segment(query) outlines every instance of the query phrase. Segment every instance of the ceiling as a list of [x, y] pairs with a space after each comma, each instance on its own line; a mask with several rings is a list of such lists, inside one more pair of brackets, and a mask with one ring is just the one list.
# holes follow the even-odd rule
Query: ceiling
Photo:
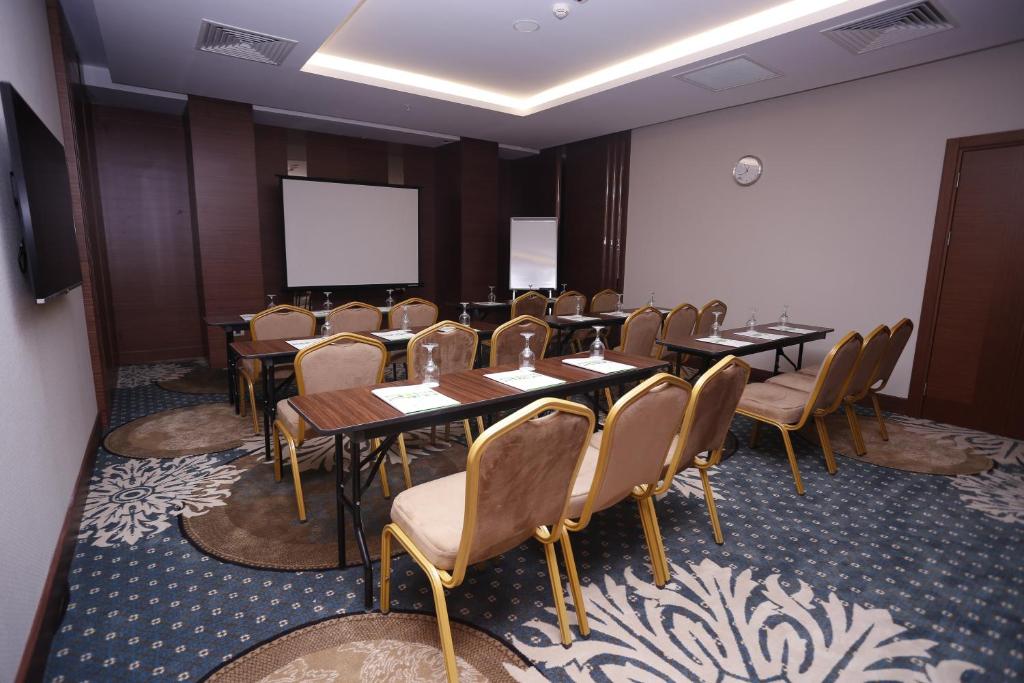
[[[820, 33], [823, 29], [907, 4], [905, 0], [646, 0], [626, 3], [621, 0], [569, 0], [569, 17], [556, 20], [549, 1], [470, 2], [466, 0], [301, 0], [297, 2], [237, 0], [177, 0], [168, 3], [133, 0], [63, 0], [63, 6], [84, 63], [86, 82], [96, 102], [181, 112], [185, 93], [253, 103], [257, 122], [418, 144], [440, 145], [462, 136], [498, 141], [506, 156], [864, 77], [1024, 39], [1024, 2], [1013, 0], [933, 0], [956, 28], [856, 56]], [[294, 40], [298, 43], [280, 67], [198, 51], [194, 48], [203, 18]], [[782, 76], [718, 92], [672, 77], [677, 74], [742, 54]], [[529, 34], [513, 31], [513, 21], [534, 18], [540, 29]]]

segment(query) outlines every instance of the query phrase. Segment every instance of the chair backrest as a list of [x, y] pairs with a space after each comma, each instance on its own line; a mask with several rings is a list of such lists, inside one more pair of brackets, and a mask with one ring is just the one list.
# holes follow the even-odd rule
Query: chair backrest
[[829, 352], [820, 368], [803, 414], [801, 418], [801, 422], [806, 420], [813, 412], [828, 413], [836, 409], [844, 396], [859, 357], [863, 342], [862, 336], [856, 332], [848, 332]]
[[582, 293], [572, 290], [559, 295], [554, 302], [552, 309], [553, 315], [575, 315], [577, 302], [580, 301], [582, 310], [586, 310], [586, 298]]
[[539, 527], [548, 526], [550, 536], [560, 537], [573, 484], [586, 451], [595, 422], [594, 413], [584, 405], [559, 399], [548, 398], [536, 401], [491, 426], [475, 440], [467, 455], [465, 514], [462, 533], [453, 571], [453, 579], [457, 582], [464, 577], [466, 566], [505, 552], [537, 533]]
[[654, 348], [655, 341], [662, 325], [662, 316], [658, 309], [648, 306], [633, 311], [626, 320], [623, 326], [621, 341], [619, 350], [624, 353], [650, 357]]
[[366, 303], [353, 301], [336, 308], [327, 314], [326, 320], [330, 322], [333, 333], [373, 331], [379, 330], [383, 317], [379, 308]]
[[866, 396], [869, 388], [877, 379], [878, 368], [890, 340], [891, 330], [885, 325], [879, 325], [867, 335], [864, 339], [860, 355], [845, 393], [847, 399], [855, 402]]
[[425, 343], [436, 343], [437, 347], [431, 353], [441, 375], [473, 369], [478, 344], [478, 333], [473, 329], [455, 322], [446, 320], [435, 324], [421, 331], [409, 340], [407, 347], [408, 378], [414, 382], [421, 381], [423, 366], [426, 361], [426, 351], [422, 348]]
[[533, 331], [534, 335], [530, 341], [531, 348], [539, 359], [544, 357], [552, 334], [551, 329], [544, 321], [534, 317], [524, 315], [513, 319], [501, 325], [493, 332], [490, 343], [489, 366], [493, 367], [499, 365], [518, 364], [519, 355], [525, 346], [524, 339], [520, 334]]
[[511, 317], [515, 318], [522, 315], [529, 315], [538, 318], [542, 318], [545, 316], [548, 302], [545, 296], [535, 291], [529, 291], [514, 299], [511, 306]]
[[401, 327], [402, 315], [403, 310], [408, 310], [409, 327], [424, 327], [432, 325], [437, 322], [438, 314], [438, 307], [432, 302], [419, 298], [414, 297], [402, 301], [392, 306], [388, 313], [388, 328], [397, 329]]
[[592, 513], [608, 508], [629, 496], [636, 486], [655, 485], [659, 482], [666, 457], [673, 440], [679, 433], [691, 392], [691, 386], [682, 379], [666, 373], [659, 373], [628, 392], [613, 405], [607, 417], [590, 491], [577, 519], [572, 525], [573, 529], [586, 527]]
[[876, 376], [872, 387], [872, 391], [879, 391], [885, 387], [912, 334], [914, 326], [911, 320], [903, 318], [891, 328], [890, 339], [880, 362]]
[[699, 337], [706, 336], [711, 330], [711, 323], [715, 322], [715, 318], [714, 314], [716, 310], [723, 315], [718, 316], [718, 323], [725, 329], [725, 315], [730, 308], [717, 299], [713, 299], [702, 306], [697, 316], [697, 323], [693, 329], [694, 336]]
[[250, 334], [253, 340], [288, 339], [304, 338], [314, 336], [316, 332], [316, 317], [311, 311], [286, 304], [282, 304], [263, 311], [255, 315], [250, 321]]
[[[671, 342], [676, 342], [693, 334], [694, 329], [698, 315], [698, 310], [691, 304], [683, 303], [672, 309], [666, 316], [660, 332], [661, 339]], [[665, 347], [658, 345], [658, 358], [662, 357], [665, 352]]]
[[694, 385], [683, 419], [679, 439], [672, 460], [656, 493], [667, 491], [675, 474], [692, 464], [698, 454], [708, 451], [710, 464], [718, 464], [728, 431], [750, 374], [750, 365], [730, 354], [703, 373]]
[[347, 332], [343, 332], [324, 339], [300, 351], [295, 357], [295, 370], [299, 394], [312, 394], [381, 383], [388, 356], [387, 348], [379, 340]]
[[590, 308], [590, 313], [604, 313], [611, 312], [616, 310], [619, 297], [619, 293], [611, 289], [605, 289], [596, 293], [592, 298]]

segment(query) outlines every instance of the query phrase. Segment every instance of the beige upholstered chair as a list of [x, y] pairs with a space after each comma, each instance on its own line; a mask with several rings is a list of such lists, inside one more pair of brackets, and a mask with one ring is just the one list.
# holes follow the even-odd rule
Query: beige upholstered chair
[[379, 330], [382, 322], [382, 314], [378, 307], [363, 302], [353, 301], [333, 309], [327, 315], [326, 320], [330, 322], [333, 333], [375, 331]]
[[468, 567], [507, 551], [533, 536], [543, 545], [563, 645], [572, 642], [554, 546], [564, 535], [564, 523], [570, 495], [595, 422], [593, 411], [579, 404], [552, 398], [539, 400], [501, 420], [481, 435], [468, 453], [466, 471], [424, 483], [397, 495], [391, 509], [392, 522], [383, 528], [381, 543], [381, 613], [390, 610], [391, 539], [395, 539], [425, 571], [433, 594], [444, 660], [449, 682], [459, 680], [444, 591], [461, 585]]
[[761, 421], [779, 428], [781, 432], [798, 494], [803, 495], [804, 490], [789, 432], [799, 430], [813, 417], [819, 436], [827, 468], [830, 474], [835, 474], [837, 469], [830, 443], [824, 417], [835, 411], [846, 394], [846, 390], [857, 363], [862, 345], [862, 335], [851, 331], [832, 348], [821, 367], [810, 392], [793, 389], [770, 382], [749, 384], [745, 389], [736, 412], [755, 420], [750, 446], [755, 447]]
[[616, 310], [619, 297], [619, 293], [611, 289], [605, 289], [596, 293], [592, 298], [589, 311], [592, 313], [608, 313]]
[[[299, 395], [319, 393], [381, 383], [388, 355], [385, 346], [376, 339], [345, 332], [326, 338], [300, 351], [294, 360]], [[297, 457], [297, 450], [313, 430], [285, 399], [278, 402], [272, 437], [274, 449], [274, 474], [277, 481], [282, 479], [282, 460], [280, 436], [284, 436], [289, 452], [290, 463], [300, 521], [307, 521]], [[383, 461], [379, 473], [385, 497], [391, 496]], [[403, 459], [403, 467], [408, 470], [408, 461]], [[334, 465], [340, 468], [341, 462]]]
[[[671, 342], [676, 342], [693, 334], [694, 329], [698, 315], [698, 310], [692, 304], [684, 303], [672, 309], [665, 317], [660, 334], [661, 339]], [[658, 359], [664, 357], [667, 353], [665, 347], [658, 345], [656, 350]]]
[[[413, 382], [421, 382], [423, 369], [426, 362], [426, 353], [422, 346], [427, 343], [436, 343], [437, 347], [433, 350], [432, 355], [441, 375], [472, 370], [476, 358], [478, 343], [478, 335], [475, 329], [447, 320], [435, 324], [421, 331], [408, 341], [407, 345], [408, 369], [408, 379]], [[468, 420], [463, 420], [467, 443], [470, 447], [474, 441]]]
[[548, 302], [546, 297], [535, 291], [529, 291], [515, 298], [511, 305], [511, 310], [510, 317], [514, 318], [524, 315], [529, 315], [538, 318], [543, 318], [546, 314]]
[[700, 309], [695, 326], [694, 331], [694, 336], [705, 336], [709, 334], [714, 318], [713, 312], [717, 312], [721, 313], [719, 319], [719, 323], [724, 327], [727, 310], [727, 306], [724, 302], [714, 299], [707, 303]]
[[544, 358], [552, 334], [551, 329], [543, 320], [530, 316], [524, 315], [513, 319], [501, 325], [494, 330], [490, 342], [489, 366], [493, 367], [499, 365], [518, 364], [520, 352], [524, 349], [524, 339], [521, 335], [525, 332], [533, 332], [534, 336], [531, 340], [531, 348], [539, 359]]
[[[622, 327], [620, 345], [614, 350], [628, 354], [642, 356], [652, 356], [654, 352], [655, 341], [662, 325], [662, 315], [658, 309], [650, 306], [644, 306], [633, 311], [626, 319]], [[611, 388], [605, 388], [604, 393], [610, 408], [613, 402]]]
[[[295, 339], [313, 337], [316, 333], [316, 316], [308, 310], [289, 305], [279, 305], [256, 314], [250, 321], [250, 337], [254, 340]], [[261, 361], [243, 359], [237, 364], [239, 388], [239, 395], [244, 397], [247, 390], [255, 432], [260, 432], [255, 403], [255, 383], [259, 381], [262, 371]], [[272, 380], [282, 379], [291, 375], [293, 371], [292, 364], [275, 365], [275, 376]], [[243, 415], [245, 410], [244, 398], [240, 403]]]
[[552, 309], [552, 314], [557, 316], [564, 315], [574, 315], [576, 312], [576, 306], [578, 302], [581, 304], [581, 310], [586, 310], [586, 297], [579, 291], [571, 290], [559, 295], [554, 302]]
[[[403, 309], [408, 311], [409, 327], [426, 327], [434, 324], [438, 318], [438, 307], [432, 302], [419, 298], [414, 297], [402, 301], [392, 306], [388, 313], [388, 329], [401, 329]], [[406, 351], [399, 350], [391, 353], [389, 362], [395, 364], [406, 362]]]
[[[880, 363], [889, 343], [890, 329], [884, 325], [879, 325], [866, 336], [855, 368], [843, 399], [843, 405], [850, 429], [856, 453], [861, 456], [867, 452], [854, 407], [858, 402], [867, 396], [870, 387], [876, 380]], [[770, 378], [767, 382], [807, 392], [812, 391], [816, 376], [808, 373], [800, 372], [789, 372]]]
[[888, 440], [888, 435], [877, 395], [884, 389], [912, 334], [914, 325], [908, 318], [903, 318], [891, 328], [890, 340], [880, 361], [874, 380], [868, 390], [879, 426], [880, 434], [883, 440]]

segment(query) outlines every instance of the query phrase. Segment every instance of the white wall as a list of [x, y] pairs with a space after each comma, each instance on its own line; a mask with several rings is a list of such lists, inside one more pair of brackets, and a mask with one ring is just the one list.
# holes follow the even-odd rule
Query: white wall
[[[626, 301], [642, 302], [653, 289], [661, 306], [689, 301], [698, 306], [714, 296], [729, 304], [727, 327], [742, 325], [755, 305], [761, 322], [776, 319], [784, 303], [790, 304], [793, 322], [834, 326], [837, 334], [813, 347], [812, 359], [820, 358], [841, 334], [853, 328], [865, 333], [881, 322], [891, 324], [903, 316], [919, 321], [946, 139], [1024, 127], [1024, 42], [857, 81], [633, 130], [625, 277]], [[752, 187], [739, 187], [730, 176], [734, 162], [747, 153], [762, 158], [764, 174]], [[886, 392], [907, 396], [914, 344], [913, 338]], [[770, 368], [771, 354], [760, 354], [754, 364]]]
[[[15, 263], [20, 229], [6, 180], [0, 186], [0, 377], [4, 385], [0, 427], [4, 442], [0, 452], [0, 540], [0, 621], [0, 680], [13, 680], [23, 651], [97, 411], [92, 382], [81, 288], [46, 305], [36, 305]], [[0, 5], [0, 80], [9, 80], [56, 135], [62, 137], [45, 7], [41, 0], [4, 0]], [[0, 143], [0, 178], [8, 178], [7, 149]]]

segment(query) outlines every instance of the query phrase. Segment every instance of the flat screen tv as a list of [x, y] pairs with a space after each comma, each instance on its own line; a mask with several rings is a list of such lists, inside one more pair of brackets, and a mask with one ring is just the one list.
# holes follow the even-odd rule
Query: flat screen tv
[[10, 179], [14, 202], [21, 223], [22, 237], [18, 256], [20, 269], [26, 274], [36, 302], [43, 303], [78, 286], [82, 280], [77, 248], [68, 175], [63, 146], [8, 82], [0, 82], [0, 98], [9, 159]]

